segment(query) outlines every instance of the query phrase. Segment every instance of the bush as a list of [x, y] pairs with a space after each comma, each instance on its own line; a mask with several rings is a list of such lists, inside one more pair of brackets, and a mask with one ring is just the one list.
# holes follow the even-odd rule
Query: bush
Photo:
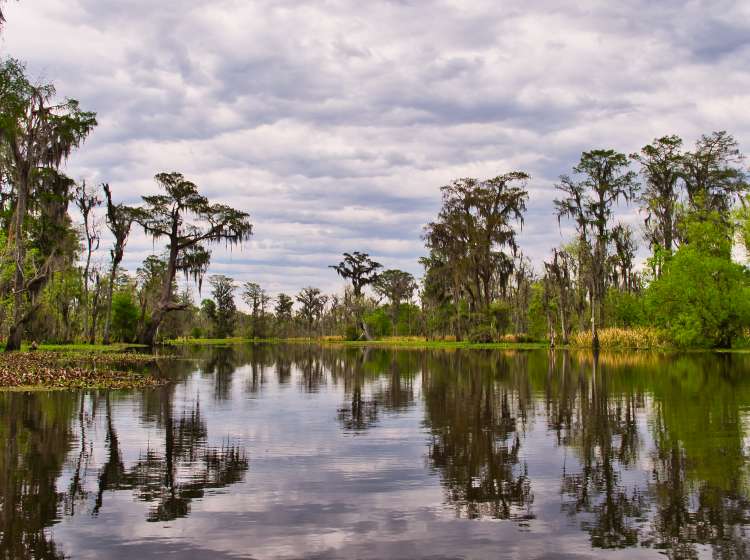
[[646, 310], [655, 324], [669, 331], [672, 340], [680, 346], [729, 347], [750, 321], [750, 289], [745, 268], [731, 261], [731, 244], [726, 232], [717, 220], [704, 219], [688, 222], [688, 243], [682, 246], [666, 264], [661, 277], [651, 283], [646, 292]]
[[622, 327], [633, 327], [644, 324], [644, 312], [643, 299], [635, 294], [621, 291], [617, 289], [613, 288], [608, 291], [605, 302], [607, 321], [611, 326]]
[[496, 301], [491, 303], [487, 311], [488, 316], [492, 325], [497, 333], [503, 334], [507, 332], [511, 324], [511, 310], [510, 305], [504, 302]]
[[387, 311], [383, 308], [378, 308], [364, 316], [364, 320], [367, 325], [371, 335], [375, 338], [379, 338], [393, 334], [392, 333], [392, 323]]
[[468, 338], [469, 342], [474, 343], [490, 343], [494, 341], [494, 331], [490, 325], [482, 324], [474, 327], [469, 331]]
[[133, 301], [131, 294], [127, 292], [119, 292], [113, 295], [112, 306], [112, 310], [111, 327], [113, 339], [117, 341], [130, 342], [135, 339], [138, 323], [139, 309]]

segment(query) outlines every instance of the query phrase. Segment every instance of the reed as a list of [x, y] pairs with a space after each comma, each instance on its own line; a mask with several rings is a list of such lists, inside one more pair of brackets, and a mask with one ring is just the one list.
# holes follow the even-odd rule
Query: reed
[[[629, 328], [612, 327], [598, 330], [600, 348], [665, 349], [673, 347], [669, 336], [665, 331], [652, 327], [637, 327]], [[592, 347], [592, 336], [591, 331], [582, 331], [572, 335], [569, 342], [571, 346]]]

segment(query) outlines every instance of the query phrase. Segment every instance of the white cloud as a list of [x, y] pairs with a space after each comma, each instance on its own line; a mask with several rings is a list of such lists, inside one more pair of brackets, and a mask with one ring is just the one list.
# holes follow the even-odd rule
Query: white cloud
[[[56, 83], [61, 94], [80, 99], [84, 108], [98, 111], [100, 126], [69, 163], [69, 174], [94, 182], [109, 181], [117, 198], [131, 202], [156, 188], [151, 177], [160, 170], [181, 170], [212, 197], [251, 212], [257, 232], [242, 254], [216, 248], [212, 272], [229, 272], [239, 280], [260, 280], [273, 290], [295, 291], [308, 283], [333, 290], [342, 284], [328, 267], [345, 250], [367, 250], [386, 266], [400, 266], [419, 274], [420, 232], [439, 207], [439, 187], [459, 176], [491, 176], [517, 168], [532, 173], [530, 209], [521, 238], [523, 248], [538, 264], [561, 239], [551, 206], [556, 176], [569, 171], [582, 150], [601, 146], [632, 152], [656, 136], [677, 132], [690, 144], [700, 133], [727, 128], [747, 150], [749, 137], [750, 35], [747, 3], [738, 1], [582, 2], [521, 1], [323, 2], [221, 0], [210, 3], [180, 0], [118, 2], [114, 0], [27, 0], [8, 4], [1, 52], [26, 60], [31, 75]], [[152, 244], [141, 235], [134, 236], [124, 265], [133, 270]]]

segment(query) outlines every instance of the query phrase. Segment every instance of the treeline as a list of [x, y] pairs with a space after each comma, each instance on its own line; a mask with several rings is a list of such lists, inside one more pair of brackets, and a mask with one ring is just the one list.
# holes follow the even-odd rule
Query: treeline
[[[448, 337], [476, 342], [507, 340], [585, 341], [598, 347], [602, 329], [628, 329], [629, 336], [662, 337], [677, 345], [728, 347], [746, 337], [750, 319], [748, 267], [732, 260], [733, 246], [748, 245], [750, 234], [748, 177], [737, 141], [725, 131], [704, 135], [688, 148], [678, 136], [660, 137], [630, 156], [610, 149], [585, 151], [570, 174], [559, 177], [550, 225], [575, 231], [536, 271], [518, 243], [529, 198], [530, 175], [519, 170], [488, 179], [461, 178], [441, 188], [443, 205], [435, 219], [423, 228], [427, 255], [420, 260], [425, 272], [419, 281], [406, 271], [386, 268], [363, 252], [346, 253], [332, 268], [349, 284], [342, 294], [325, 294], [311, 285], [294, 294], [270, 294], [256, 282], [239, 285], [224, 275], [209, 277], [210, 297], [196, 302], [189, 290], [179, 290], [177, 280], [182, 275], [201, 286], [210, 263], [212, 243], [239, 244], [252, 236], [252, 226], [248, 213], [210, 201], [181, 173], [159, 173], [154, 177], [159, 191], [131, 207], [115, 201], [109, 184], [94, 186], [68, 178], [60, 168], [97, 126], [96, 114], [81, 109], [76, 99], [59, 100], [53, 85], [30, 82], [22, 62], [8, 58], [0, 66], [0, 329], [8, 350], [19, 349], [23, 340], [63, 342], [135, 341], [152, 345], [156, 340], [183, 337], [253, 337], [341, 336], [350, 339], [402, 336]], [[129, 236], [138, 227], [154, 240], [156, 250], [132, 273], [121, 268]], [[105, 236], [112, 240], [106, 264], [94, 258]], [[639, 241], [650, 254], [645, 265], [639, 268], [636, 256]], [[621, 221], [637, 209], [644, 220], [634, 226]], [[248, 311], [238, 311], [237, 298], [244, 300]], [[79, 224], [70, 216], [74, 206]]]
[[[538, 273], [517, 244], [529, 196], [527, 172], [516, 171], [485, 180], [464, 177], [442, 188], [442, 207], [437, 217], [423, 229], [428, 255], [419, 260], [425, 269], [420, 285], [409, 272], [384, 268], [364, 253], [345, 253], [343, 262], [332, 266], [350, 285], [342, 296], [326, 296], [308, 287], [295, 297], [299, 305], [296, 317], [291, 314], [292, 298], [281, 293], [278, 307], [267, 314], [262, 302], [269, 297], [242, 295], [253, 310], [251, 317], [242, 317], [240, 332], [256, 336], [329, 335], [368, 339], [386, 335], [447, 337], [475, 342], [524, 341], [577, 342], [599, 347], [602, 328], [608, 345], [649, 346], [660, 344], [697, 347], [729, 347], [750, 337], [750, 279], [748, 267], [732, 259], [732, 249], [750, 246], [750, 190], [743, 156], [734, 137], [723, 131], [701, 136], [689, 150], [679, 136], [662, 136], [630, 156], [610, 149], [585, 151], [570, 174], [559, 177], [551, 222], [572, 226], [575, 235], [553, 250]], [[639, 241], [644, 242], [650, 254], [641, 268], [636, 257]], [[643, 221], [635, 227], [622, 221], [622, 216], [634, 216], [637, 210]], [[256, 284], [251, 293], [264, 293]]]

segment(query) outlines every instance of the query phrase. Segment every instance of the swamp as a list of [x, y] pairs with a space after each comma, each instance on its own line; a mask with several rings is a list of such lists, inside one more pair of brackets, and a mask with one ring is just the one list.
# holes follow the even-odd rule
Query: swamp
[[247, 343], [164, 348], [174, 359], [158, 362], [169, 384], [121, 389], [75, 389], [0, 392], [0, 559], [113, 558], [488, 558], [660, 558], [744, 558], [750, 553], [750, 353], [602, 353], [595, 359], [590, 351], [531, 349], [506, 350], [389, 348]]

